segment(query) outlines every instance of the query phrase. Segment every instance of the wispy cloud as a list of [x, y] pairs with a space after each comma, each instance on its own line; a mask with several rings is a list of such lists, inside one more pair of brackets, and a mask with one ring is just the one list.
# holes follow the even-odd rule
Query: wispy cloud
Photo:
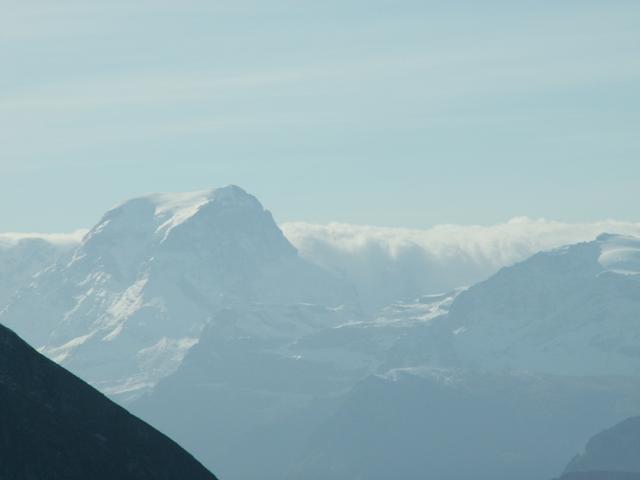
[[[0, 0], [3, 13], [0, 23], [0, 34], [39, 35], [37, 55], [77, 60], [61, 63], [60, 69], [47, 69], [47, 74], [5, 79], [0, 97], [0, 124], [5, 151], [41, 155], [36, 146], [27, 146], [24, 136], [38, 137], [51, 151], [65, 151], [81, 142], [119, 144], [137, 130], [144, 139], [198, 132], [203, 122], [227, 125], [239, 132], [254, 126], [259, 119], [263, 128], [270, 128], [269, 115], [290, 117], [290, 126], [298, 126], [302, 118], [312, 119], [315, 127], [335, 127], [337, 117], [350, 128], [427, 128], [434, 123], [448, 125], [496, 116], [498, 124], [505, 116], [524, 115], [489, 105], [494, 98], [640, 77], [640, 64], [628, 61], [632, 53], [625, 46], [634, 44], [635, 32], [626, 27], [608, 31], [594, 43], [586, 26], [597, 25], [603, 12], [586, 9], [581, 14], [561, 8], [557, 16], [539, 15], [522, 29], [511, 27], [494, 37], [485, 35], [470, 40], [471, 32], [456, 36], [434, 23], [432, 31], [415, 24], [409, 9], [385, 21], [358, 22], [355, 18], [334, 25], [329, 17], [308, 26], [310, 39], [331, 26], [332, 36], [323, 35], [323, 46], [283, 40], [280, 24], [265, 22], [266, 33], [246, 30], [244, 15], [271, 15], [292, 8], [292, 2], [277, 2], [267, 8], [259, 2], [164, 1], [107, 2], [67, 0], [53, 4], [47, 1], [20, 2]], [[182, 45], [187, 60], [166, 53], [165, 35], [173, 13], [187, 16], [198, 30], [199, 42]], [[135, 22], [120, 32], [118, 17], [129, 18], [163, 17], [159, 23], [151, 22], [148, 33], [142, 36]], [[395, 39], [383, 48], [363, 51], [350, 47], [354, 34], [373, 41]], [[198, 27], [199, 11], [214, 25], [236, 22], [235, 36], [224, 29]], [[104, 64], [94, 70], [85, 67], [83, 62], [96, 63], [91, 53], [92, 45], [107, 53]], [[606, 8], [609, 22], [623, 23], [623, 9]], [[203, 63], [199, 56], [188, 57], [192, 49], [205, 46], [212, 59]], [[261, 62], [259, 57], [245, 52], [276, 51], [271, 62]], [[421, 31], [414, 44], [406, 44], [400, 32]], [[11, 55], [17, 60], [29, 54], [15, 42]], [[155, 63], [146, 61], [162, 51], [163, 62]], [[573, 33], [566, 30], [570, 21], [582, 27]], [[52, 38], [59, 34], [70, 35], [64, 43]], [[545, 29], [544, 39], [535, 34], [536, 27]], [[321, 55], [304, 54], [305, 45]], [[94, 38], [102, 30], [109, 42]], [[94, 128], [80, 137], [76, 131]], [[130, 49], [142, 41], [145, 48]], [[134, 55], [122, 57], [122, 48]], [[216, 55], [228, 61], [215, 62]]]
[[186, 102], [194, 102], [218, 96], [222, 97], [239, 90], [248, 90], [290, 83], [304, 78], [304, 72], [293, 70], [270, 72], [258, 72], [234, 75], [217, 75], [213, 73], [177, 73], [155, 72], [137, 73], [133, 72], [117, 75], [102, 75], [96, 78], [73, 79], [20, 91], [0, 97], [0, 108], [4, 110], [67, 110], [88, 110], [106, 107], [116, 107], [144, 105], [172, 104]]

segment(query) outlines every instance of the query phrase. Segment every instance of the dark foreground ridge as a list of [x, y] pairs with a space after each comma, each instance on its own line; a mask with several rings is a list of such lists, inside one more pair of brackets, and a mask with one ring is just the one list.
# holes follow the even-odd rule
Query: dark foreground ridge
[[0, 479], [23, 480], [115, 480], [216, 480], [214, 476], [176, 443], [114, 403], [84, 382], [37, 352], [4, 326], [0, 325]]
[[618, 472], [596, 471], [590, 471], [586, 472], [571, 472], [564, 475], [557, 480], [640, 480], [640, 473], [626, 472]]
[[640, 417], [631, 417], [595, 435], [588, 441], [584, 453], [577, 456], [568, 464], [564, 475], [558, 480], [640, 480]]

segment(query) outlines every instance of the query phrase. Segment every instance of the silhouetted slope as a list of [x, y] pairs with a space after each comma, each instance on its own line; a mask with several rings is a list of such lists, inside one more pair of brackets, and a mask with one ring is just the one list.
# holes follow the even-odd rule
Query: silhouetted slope
[[640, 480], [640, 473], [620, 472], [593, 471], [589, 472], [571, 472], [564, 475], [557, 480]]
[[[633, 417], [625, 420], [608, 429], [601, 432], [594, 436], [589, 440], [583, 453], [575, 457], [566, 468], [566, 473], [581, 472], [612, 472], [635, 473], [635, 477], [628, 478], [640, 478], [640, 417]], [[564, 478], [574, 478], [567, 474]]]
[[0, 325], [0, 479], [23, 480], [89, 480], [167, 480], [171, 479], [208, 480], [216, 479], [201, 464], [174, 442], [112, 402], [87, 384], [35, 351], [10, 330]]
[[395, 478], [405, 480], [541, 480], [551, 478], [561, 470], [572, 453], [596, 426], [611, 424], [619, 418], [619, 410], [634, 411], [640, 397], [640, 380], [633, 378], [587, 378], [555, 376], [527, 373], [501, 373], [483, 374], [476, 372], [426, 368], [397, 370], [383, 377], [373, 376], [362, 382], [343, 398], [343, 404], [314, 431], [286, 478], [293, 480], [352, 480], [358, 478], [369, 480], [384, 480]]

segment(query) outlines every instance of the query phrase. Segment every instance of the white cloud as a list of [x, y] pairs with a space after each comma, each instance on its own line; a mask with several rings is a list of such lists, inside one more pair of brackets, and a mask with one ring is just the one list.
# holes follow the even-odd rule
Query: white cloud
[[520, 217], [501, 224], [490, 226], [439, 225], [425, 230], [374, 227], [334, 223], [326, 225], [317, 225], [299, 222], [286, 223], [281, 226], [285, 234], [305, 258], [354, 280], [364, 301], [373, 307], [401, 298], [448, 290], [458, 286], [469, 285], [488, 277], [502, 267], [523, 260], [537, 252], [569, 244], [592, 240], [602, 232], [617, 233], [640, 236], [640, 223], [623, 222], [611, 220], [589, 223], [568, 223]]
[[[494, 273], [502, 267], [518, 262], [540, 251], [593, 239], [603, 232], [640, 236], [640, 223], [610, 220], [588, 223], [566, 223], [541, 219], [518, 217], [505, 223], [488, 226], [470, 225], [439, 225], [426, 229], [407, 229], [333, 223], [322, 225], [299, 222], [283, 223], [281, 227], [286, 236], [297, 248], [302, 256], [349, 279], [354, 282], [365, 305], [372, 309], [400, 299], [416, 297], [423, 294], [444, 291], [478, 282]], [[0, 249], [14, 246], [24, 239], [41, 239], [59, 247], [73, 247], [80, 242], [87, 230], [78, 230], [69, 234], [0, 233]]]
[[0, 248], [6, 248], [14, 246], [24, 240], [32, 240], [37, 239], [42, 240], [55, 246], [63, 247], [72, 247], [78, 245], [87, 231], [86, 229], [80, 229], [70, 233], [15, 233], [17, 232], [0, 233]]

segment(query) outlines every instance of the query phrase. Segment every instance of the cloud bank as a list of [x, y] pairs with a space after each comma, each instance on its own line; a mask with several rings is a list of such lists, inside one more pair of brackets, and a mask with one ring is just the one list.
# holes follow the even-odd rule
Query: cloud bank
[[63, 248], [67, 247], [71, 248], [78, 245], [88, 230], [84, 229], [80, 229], [70, 233], [20, 233], [14, 232], [0, 233], [0, 248], [4, 249], [17, 246], [19, 244], [24, 241], [33, 240], [41, 240], [55, 247]]
[[336, 223], [318, 225], [300, 222], [285, 223], [280, 226], [287, 237], [298, 249], [302, 256], [355, 282], [364, 303], [372, 309], [403, 297], [407, 299], [425, 294], [445, 291], [461, 286], [470, 285], [487, 277], [503, 267], [525, 259], [535, 253], [568, 244], [592, 240], [603, 232], [640, 236], [640, 223], [623, 222], [611, 220], [589, 223], [567, 223], [523, 217], [517, 217], [505, 223], [488, 226], [440, 225], [422, 230], [364, 226]]
[[[300, 222], [288, 222], [280, 225], [287, 238], [295, 245], [301, 256], [344, 277], [355, 284], [363, 304], [370, 311], [401, 299], [411, 300], [425, 294], [444, 292], [460, 286], [467, 286], [487, 278], [501, 268], [525, 259], [539, 251], [552, 249], [564, 245], [593, 240], [601, 233], [616, 233], [640, 237], [640, 223], [610, 220], [588, 223], [568, 223], [523, 217], [518, 217], [503, 223], [490, 226], [439, 225], [426, 229], [407, 229], [333, 223], [323, 225]], [[5, 263], [14, 257], [11, 247], [26, 246], [27, 240], [42, 240], [59, 252], [72, 248], [80, 242], [87, 230], [78, 230], [68, 234], [0, 233], [0, 263]]]

